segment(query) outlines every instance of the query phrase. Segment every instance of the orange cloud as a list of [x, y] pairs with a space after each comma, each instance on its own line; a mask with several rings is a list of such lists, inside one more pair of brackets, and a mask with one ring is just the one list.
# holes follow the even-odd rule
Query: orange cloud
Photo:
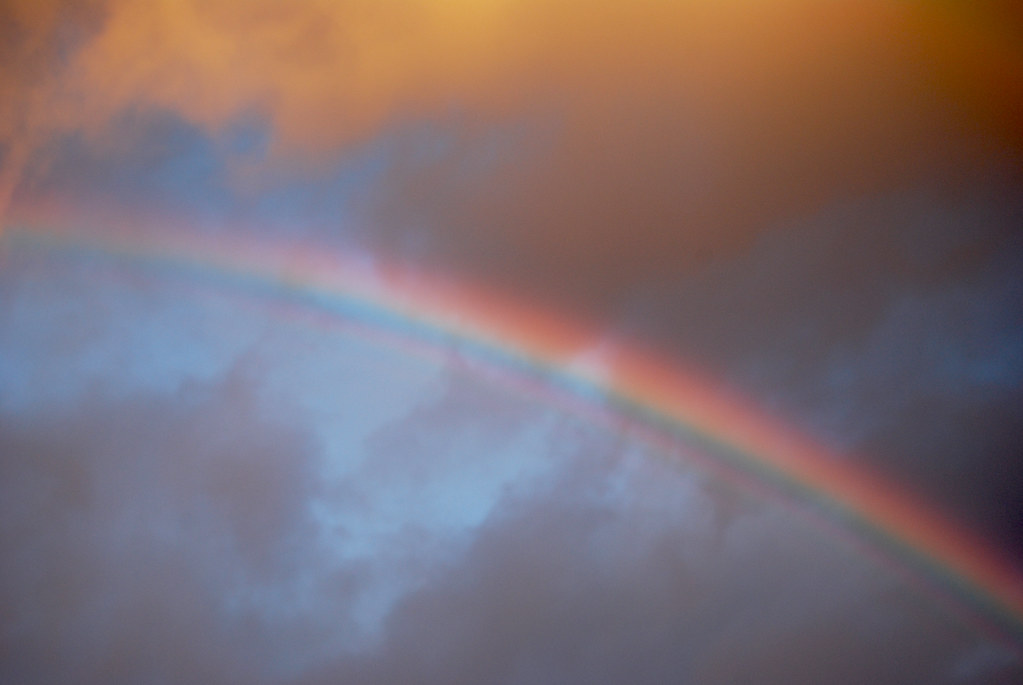
[[[968, 100], [972, 115], [1005, 132], [1017, 122], [1021, 90], [1020, 49], [1009, 40], [994, 40], [976, 19], [940, 15], [926, 3], [812, 1], [526, 0], [301, 0], [180, 0], [69, 2], [26, 0], [4, 8], [10, 68], [0, 70], [0, 137], [7, 149], [0, 178], [0, 201], [13, 190], [22, 169], [46, 140], [59, 132], [82, 131], [97, 145], [116, 141], [118, 115], [135, 110], [164, 109], [215, 133], [242, 113], [260, 112], [272, 120], [274, 153], [313, 158], [374, 136], [386, 125], [419, 117], [442, 117], [455, 108], [481, 119], [513, 115], [540, 106], [558, 107], [574, 130], [568, 147], [583, 162], [622, 129], [623, 118], [647, 117], [672, 146], [670, 129], [688, 125], [725, 155], [749, 160], [806, 157], [816, 155], [822, 141], [843, 138], [834, 156], [883, 154], [927, 122], [934, 97]], [[625, 125], [623, 146], [630, 136], [648, 137]]]
[[[127, 107], [161, 107], [176, 111], [191, 121], [215, 129], [246, 108], [260, 108], [272, 116], [282, 143], [316, 147], [347, 142], [372, 133], [383, 123], [410, 114], [442, 110], [451, 105], [523, 104], [523, 99], [560, 93], [597, 95], [683, 91], [723, 103], [768, 100], [789, 108], [785, 91], [818, 76], [842, 80], [850, 66], [832, 59], [838, 54], [854, 60], [864, 57], [858, 43], [867, 42], [881, 64], [938, 34], [943, 52], [956, 49], [930, 11], [908, 9], [904, 3], [779, 0], [774, 2], [556, 1], [309, 0], [285, 3], [274, 0], [155, 0], [143, 3], [113, 0], [100, 11], [93, 8], [88, 36], [68, 58], [32, 61], [32, 56], [53, 51], [63, 39], [55, 29], [82, 22], [85, 4], [48, 1], [13, 4], [11, 32], [20, 38], [19, 59], [4, 76], [4, 135], [11, 135], [12, 107], [20, 107], [42, 121], [97, 129]], [[25, 102], [39, 88], [60, 92], [41, 102]], [[975, 71], [990, 65], [966, 65]]]

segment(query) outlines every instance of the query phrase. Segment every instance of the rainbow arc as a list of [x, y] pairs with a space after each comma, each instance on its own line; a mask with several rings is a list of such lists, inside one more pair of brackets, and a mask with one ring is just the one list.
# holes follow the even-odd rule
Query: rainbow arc
[[1023, 644], [1023, 576], [984, 541], [891, 484], [823, 446], [676, 360], [635, 344], [613, 345], [596, 360], [578, 353], [599, 337], [595, 329], [484, 291], [376, 265], [346, 262], [312, 246], [260, 250], [251, 245], [210, 244], [180, 237], [175, 243], [20, 229], [0, 236], [0, 249], [32, 251], [54, 259], [89, 260], [230, 291], [286, 307], [297, 307], [347, 322], [394, 345], [437, 358], [458, 357], [477, 370], [668, 451], [696, 452], [714, 468], [796, 503], [802, 509], [852, 534], [918, 577], [951, 594], [1010, 640]]

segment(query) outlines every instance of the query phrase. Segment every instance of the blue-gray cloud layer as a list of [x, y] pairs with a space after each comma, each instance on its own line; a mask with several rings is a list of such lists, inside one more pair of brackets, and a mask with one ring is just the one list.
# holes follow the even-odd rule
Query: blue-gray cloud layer
[[[0, 414], [0, 600], [4, 644], [0, 676], [11, 682], [182, 680], [259, 683], [526, 682], [1014, 682], [1023, 666], [1009, 646], [989, 637], [957, 609], [859, 550], [858, 545], [797, 511], [694, 468], [683, 453], [663, 454], [470, 374], [464, 367], [414, 359], [360, 341], [345, 327], [311, 328], [301, 315], [267, 320], [214, 292], [194, 292], [185, 309], [174, 280], [121, 269], [78, 266], [37, 281], [31, 275], [43, 259], [7, 253], [0, 289], [4, 402]], [[195, 374], [197, 364], [167, 365], [166, 336], [141, 336], [142, 330], [169, 328], [188, 353], [206, 359], [206, 374]], [[87, 360], [111, 354], [127, 361], [119, 374]], [[375, 399], [376, 386], [389, 373], [389, 398]], [[292, 384], [302, 379], [317, 387], [304, 397]], [[72, 297], [76, 316], [57, 305]]]

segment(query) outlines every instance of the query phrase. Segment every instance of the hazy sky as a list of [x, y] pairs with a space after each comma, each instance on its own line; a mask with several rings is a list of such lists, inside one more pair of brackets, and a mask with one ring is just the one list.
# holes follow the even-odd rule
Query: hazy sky
[[969, 604], [936, 591], [837, 522], [814, 519], [803, 505], [707, 470], [684, 442], [660, 448], [481, 372], [453, 338], [432, 354], [338, 317], [192, 271], [168, 269], [25, 239], [52, 233], [98, 245], [143, 245], [156, 257], [173, 245], [280, 268], [264, 276], [297, 287], [307, 277], [295, 255], [447, 282], [468, 294], [489, 291], [593, 333], [565, 350], [565, 359], [598, 357], [617, 343], [646, 345], [747, 398], [758, 410], [941, 511], [1023, 574], [1023, 18], [1013, 2], [752, 1], [315, 0], [0, 1], [0, 680], [14, 682], [464, 683], [1017, 682], [1023, 675], [1023, 645], [989, 627]]

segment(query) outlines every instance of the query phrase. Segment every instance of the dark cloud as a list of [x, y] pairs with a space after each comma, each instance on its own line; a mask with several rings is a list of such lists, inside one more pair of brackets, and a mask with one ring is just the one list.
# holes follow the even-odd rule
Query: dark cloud
[[795, 418], [826, 440], [933, 500], [939, 501], [1019, 554], [1019, 474], [1014, 466], [1021, 443], [1018, 389], [1022, 376], [1019, 297], [1022, 250], [1018, 228], [1021, 208], [1017, 195], [998, 185], [940, 198], [926, 192], [867, 201], [820, 214], [802, 224], [759, 241], [755, 249], [677, 280], [677, 296], [670, 300], [652, 291], [632, 324], [655, 335], [667, 335], [673, 344], [716, 366], [739, 386], [753, 389], [778, 416]]
[[[970, 648], [958, 647], [965, 634], [917, 598], [904, 594], [875, 570], [849, 563], [848, 552], [832, 547], [798, 525], [774, 518], [779, 512], [763, 511], [735, 522], [723, 535], [715, 536], [704, 507], [714, 506], [700, 486], [679, 487], [678, 476], [656, 468], [629, 479], [630, 494], [623, 500], [614, 494], [620, 471], [599, 462], [623, 456], [585, 453], [546, 490], [509, 501], [481, 528], [467, 554], [433, 582], [402, 601], [388, 619], [385, 637], [373, 652], [334, 663], [312, 681], [457, 683], [488, 682], [774, 682], [812, 681], [863, 682], [945, 681]], [[1013, 667], [995, 656], [977, 681], [1011, 680]], [[670, 482], [671, 498], [686, 502], [667, 517], [655, 479]]]
[[[589, 35], [585, 23], [561, 36], [587, 66], [603, 65], [614, 54], [622, 63], [594, 78], [559, 72], [556, 58], [549, 78], [564, 78], [557, 96], [546, 93], [530, 101], [526, 121], [534, 125], [525, 145], [508, 144], [510, 154], [496, 156], [489, 168], [479, 169], [475, 160], [492, 139], [477, 132], [493, 124], [470, 107], [454, 118], [439, 118], [434, 136], [451, 142], [427, 155], [409, 152], [396, 158], [370, 219], [389, 255], [413, 245], [412, 258], [529, 290], [539, 299], [601, 315], [642, 286], [666, 288], [680, 275], [755, 247], [757, 238], [836, 206], [903, 192], [950, 192], [1000, 163], [1018, 171], [1018, 152], [961, 110], [963, 102], [933, 83], [944, 72], [913, 31], [912, 16], [899, 18], [892, 8], [868, 3], [860, 13], [847, 6], [760, 9], [764, 16], [739, 17], [729, 8], [693, 17], [660, 17], [678, 34], [672, 51], [657, 42], [660, 32], [649, 26], [645, 50], [631, 23], [651, 18], [640, 9], [596, 12], [595, 25], [605, 20], [617, 28]], [[755, 31], [745, 22], [764, 21]]]
[[307, 505], [317, 486], [311, 478], [310, 449], [304, 438], [257, 415], [244, 403], [244, 392], [192, 387], [172, 397], [140, 397], [112, 402], [100, 396], [86, 397], [80, 409], [36, 415], [4, 415], [0, 425], [3, 519], [3, 569], [2, 590], [4, 636], [3, 679], [22, 683], [73, 679], [82, 682], [126, 682], [148, 677], [195, 678], [212, 682], [259, 681], [276, 668], [281, 643], [297, 640], [285, 603], [302, 566], [310, 562], [312, 530]]

